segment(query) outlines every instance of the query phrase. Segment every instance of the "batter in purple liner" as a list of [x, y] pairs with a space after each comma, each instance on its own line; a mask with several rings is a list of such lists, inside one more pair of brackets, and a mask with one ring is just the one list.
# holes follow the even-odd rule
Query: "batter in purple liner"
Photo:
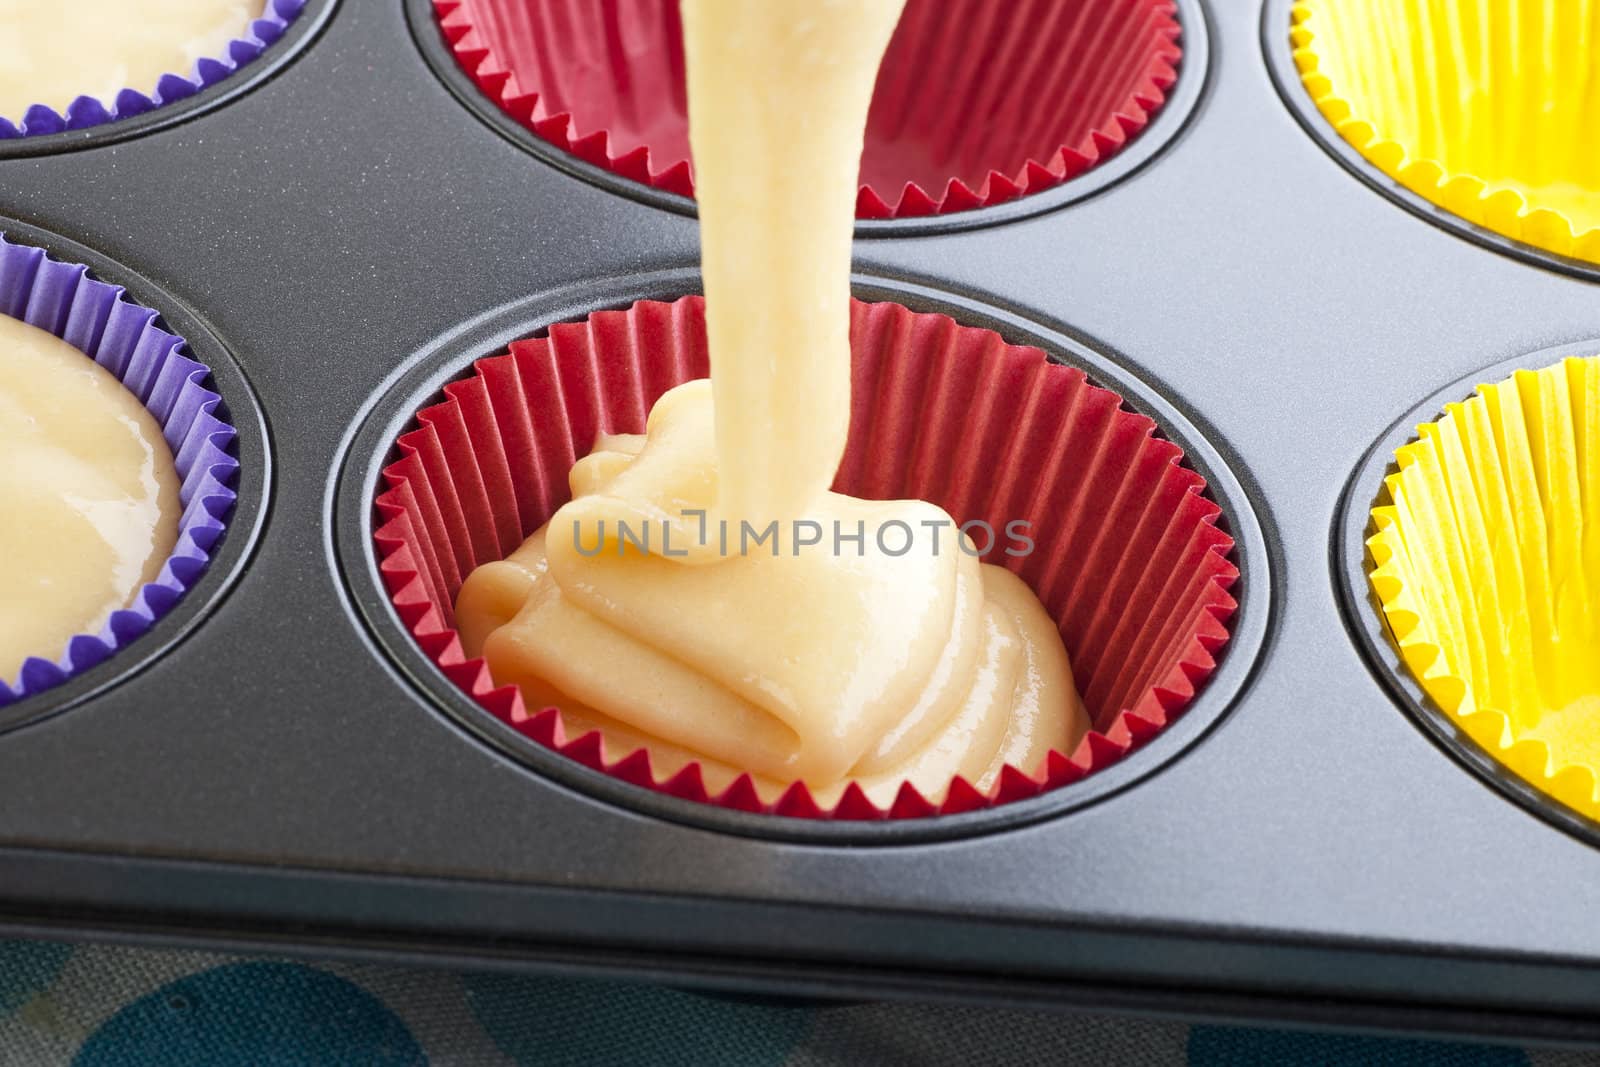
[[140, 588], [157, 577], [177, 541], [181, 505], [173, 456], [153, 415], [114, 376], [68, 343], [45, 331], [0, 315], [0, 679], [15, 680], [27, 658], [59, 659], [73, 635], [98, 632], [113, 612], [129, 606]]
[[18, 120], [32, 105], [43, 104], [62, 114], [80, 96], [93, 97], [109, 105], [123, 88], [151, 94], [164, 74], [187, 76], [201, 58], [225, 56], [230, 41], [245, 36], [252, 22], [263, 14], [264, 0], [0, 0], [0, 117]]

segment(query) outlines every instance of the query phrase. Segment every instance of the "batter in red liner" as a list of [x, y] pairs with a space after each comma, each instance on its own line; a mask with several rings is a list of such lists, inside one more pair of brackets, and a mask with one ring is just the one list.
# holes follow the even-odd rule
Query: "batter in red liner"
[[[874, 503], [827, 491], [846, 455], [853, 394], [848, 286], [851, 240], [850, 200], [876, 66], [898, 13], [899, 0], [784, 0], [753, 7], [736, 0], [684, 0], [694, 149], [705, 176], [701, 220], [711, 378], [667, 388], [652, 405], [643, 433], [589, 432], [593, 452], [569, 469], [573, 500], [506, 554], [504, 520], [494, 517], [499, 549], [463, 581], [460, 565], [438, 585], [460, 586], [455, 608], [469, 654], [482, 650], [495, 677], [594, 735], [599, 763], [626, 749], [633, 773], [689, 775], [727, 801], [816, 814], [824, 803], [846, 812], [868, 801], [899, 810], [967, 804], [969, 795], [997, 799], [1065, 773], [1058, 764], [1090, 727], [1056, 625], [1024, 582], [998, 566], [977, 563], [973, 537], [936, 504], [907, 500]], [[1011, 561], [1034, 555], [1033, 518], [970, 519], [991, 555], [1003, 522]], [[853, 518], [855, 552], [842, 552], [841, 530]], [[900, 527], [900, 549], [883, 540], [889, 526]]]
[[602, 433], [641, 433], [650, 407], [671, 387], [709, 373], [702, 298], [687, 297], [672, 303], [647, 301], [551, 328], [547, 336], [513, 343], [508, 352], [480, 360], [401, 436], [376, 506], [379, 567], [401, 622], [445, 674], [493, 715], [537, 742], [598, 771], [659, 792], [724, 807], [796, 817], [859, 820], [952, 814], [1021, 799], [1070, 784], [1128, 756], [1181, 715], [1213, 670], [1234, 612], [1232, 539], [1215, 525], [1220, 512], [1176, 445], [1155, 436], [1152, 421], [1123, 407], [1120, 397], [1033, 348], [1008, 344], [995, 333], [889, 303], [851, 302], [852, 381], [850, 438], [833, 489], [866, 499], [927, 499], [959, 521], [1028, 519], [1037, 545], [1025, 559], [991, 555], [1031, 587], [1058, 626], [1092, 725], [1072, 750], [1051, 753], [1042, 768], [1005, 770], [988, 793], [959, 778], [937, 804], [909, 785], [883, 806], [851, 788], [830, 806], [799, 785], [768, 803], [747, 780], [714, 790], [698, 766], [663, 770], [643, 751], [606, 750], [598, 733], [571, 728], [555, 709], [526, 705], [516, 687], [497, 684], [482, 661], [465, 656], [455, 624], [454, 600], [465, 577], [481, 564], [507, 557], [571, 498], [566, 473]]

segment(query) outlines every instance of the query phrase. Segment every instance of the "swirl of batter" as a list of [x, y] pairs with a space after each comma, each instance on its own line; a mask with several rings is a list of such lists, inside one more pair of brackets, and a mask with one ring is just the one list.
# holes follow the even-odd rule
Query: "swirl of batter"
[[[904, 0], [683, 0], [691, 132], [699, 205], [711, 378], [678, 386], [655, 403], [644, 435], [604, 435], [569, 474], [574, 498], [510, 558], [474, 570], [457, 598], [457, 620], [468, 655], [484, 655], [497, 682], [520, 686], [530, 706], [559, 706], [570, 729], [600, 729], [613, 755], [646, 747], [658, 772], [699, 762], [713, 789], [747, 772], [767, 800], [801, 780], [825, 803], [855, 781], [879, 804], [890, 803], [904, 781], [937, 800], [958, 775], [985, 790], [1008, 764], [1033, 772], [1051, 749], [1069, 750], [1089, 727], [1056, 626], [1020, 578], [976, 559], [945, 511], [922, 501], [864, 501], [828, 491], [845, 448], [850, 412], [849, 274], [859, 162], [873, 85]], [[906, 541], [877, 536], [890, 524], [925, 534]]]

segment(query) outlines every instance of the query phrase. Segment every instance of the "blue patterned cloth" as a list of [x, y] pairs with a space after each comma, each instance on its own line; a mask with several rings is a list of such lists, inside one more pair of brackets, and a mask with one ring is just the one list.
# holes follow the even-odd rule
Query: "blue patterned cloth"
[[0, 940], [0, 1067], [161, 1065], [165, 1067], [419, 1067], [423, 1065], [578, 1067], [830, 1067], [909, 1064], [918, 1067], [1017, 1067], [1084, 1064], [1099, 1067], [1311, 1067], [1600, 1067], [1600, 1054], [1202, 1026], [1140, 1020], [891, 1004], [819, 1008], [771, 1006], [622, 983], [495, 974], [457, 974], [344, 964], [310, 965], [272, 960]]

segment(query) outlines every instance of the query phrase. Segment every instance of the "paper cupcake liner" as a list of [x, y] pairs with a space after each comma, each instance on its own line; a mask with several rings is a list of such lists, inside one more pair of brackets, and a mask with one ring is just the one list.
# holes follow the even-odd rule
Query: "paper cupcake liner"
[[190, 97], [228, 77], [260, 57], [267, 48], [280, 39], [291, 23], [301, 14], [309, 0], [269, 0], [261, 17], [253, 21], [244, 36], [231, 40], [222, 56], [201, 58], [189, 74], [169, 73], [162, 76], [150, 94], [130, 88], [120, 90], [109, 103], [92, 96], [78, 96], [63, 114], [44, 104], [30, 106], [19, 121], [0, 115], [0, 140], [60, 133], [84, 129], [143, 114]]
[[1183, 710], [1210, 672], [1236, 605], [1228, 590], [1239, 574], [1227, 557], [1234, 542], [1215, 526], [1219, 511], [1176, 445], [1153, 436], [1153, 424], [1076, 369], [1050, 362], [1039, 349], [1007, 345], [997, 334], [891, 304], [852, 303], [853, 403], [851, 435], [835, 488], [865, 497], [928, 499], [960, 521], [1030, 519], [1037, 550], [1023, 559], [999, 559], [1030, 584], [1059, 624], [1093, 727], [1072, 753], [1053, 752], [1041, 768], [1006, 768], [990, 793], [958, 778], [938, 804], [906, 784], [886, 811], [852, 784], [833, 807], [825, 807], [800, 783], [766, 804], [747, 775], [713, 795], [698, 764], [658, 775], [647, 751], [610, 752], [597, 732], [573, 737], [556, 708], [525, 708], [517, 688], [497, 686], [482, 659], [466, 659], [452, 619], [455, 594], [476, 565], [506, 557], [568, 499], [567, 472], [600, 432], [642, 432], [653, 401], [673, 385], [708, 374], [702, 298], [688, 296], [674, 303], [642, 302], [625, 311], [602, 311], [476, 363], [469, 374], [445, 387], [443, 400], [418, 412], [417, 427], [401, 436], [377, 501], [375, 542], [381, 572], [400, 620], [446, 676], [495, 716], [549, 748], [612, 776], [664, 793], [731, 808], [809, 818], [882, 819], [953, 813], [1021, 799], [1077, 780], [1140, 747]]
[[1423, 198], [1472, 223], [1545, 251], [1600, 264], [1600, 113], [1600, 98], [1589, 90], [1595, 32], [1600, 31], [1600, 0], [1568, 0], [1547, 4], [1459, 4], [1449, 0], [1303, 0], [1292, 8], [1291, 46], [1308, 94], [1331, 125], [1374, 166]]
[[139, 590], [130, 607], [113, 613], [98, 633], [73, 636], [59, 659], [28, 658], [14, 682], [0, 677], [0, 707], [58, 685], [105, 660], [142, 634], [173, 608], [206, 569], [212, 549], [220, 539], [237, 495], [228, 487], [239, 465], [227, 452], [236, 432], [218, 413], [222, 398], [204, 385], [210, 369], [184, 353], [185, 341], [157, 326], [157, 312], [130, 302], [120, 287], [90, 278], [86, 266], [51, 260], [42, 249], [10, 242], [0, 233], [0, 313], [61, 337], [117, 377], [155, 417], [174, 456], [183, 509], [174, 550], [156, 579]]
[[[1057, 185], [1112, 157], [1145, 127], [1177, 78], [1181, 33], [1173, 0], [910, 0], [884, 61], [868, 122], [857, 211], [860, 218], [923, 217], [996, 204]], [[693, 196], [678, 0], [603, 0], [574, 6], [561, 0], [433, 0], [440, 26], [460, 65], [494, 103], [537, 136], [595, 165], [636, 181], [685, 196]]]
[[1447, 407], [1445, 417], [1419, 428], [1418, 439], [1397, 450], [1399, 471], [1385, 481], [1391, 503], [1374, 509], [1370, 580], [1406, 667], [1436, 704], [1487, 752], [1524, 780], [1573, 809], [1600, 819], [1600, 356], [1519, 373], [1502, 383], [1482, 386], [1474, 398]]

